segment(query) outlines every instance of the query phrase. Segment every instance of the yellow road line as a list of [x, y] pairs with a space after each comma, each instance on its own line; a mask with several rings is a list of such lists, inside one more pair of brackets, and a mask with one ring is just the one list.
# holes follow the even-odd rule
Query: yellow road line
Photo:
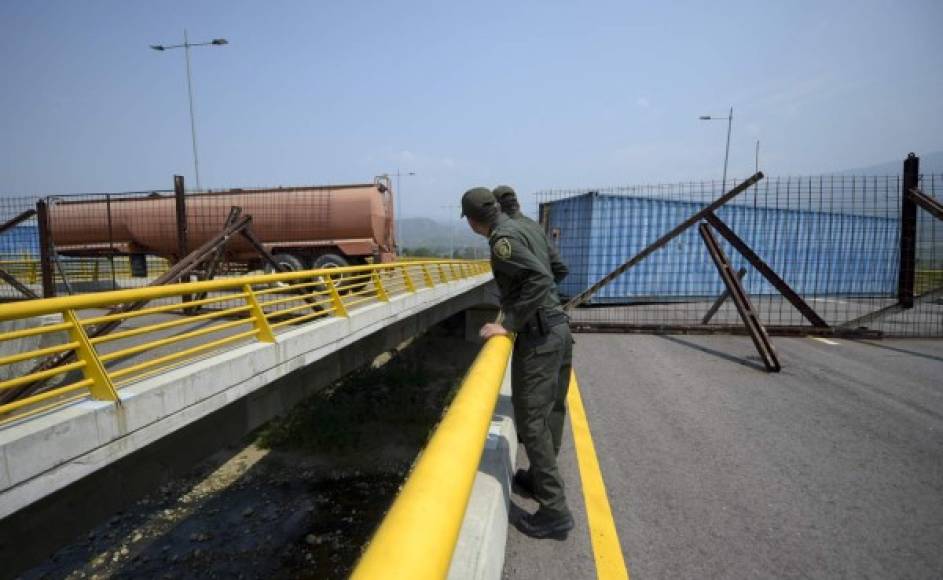
[[839, 345], [840, 343], [825, 338], [819, 337], [809, 337], [814, 340], [825, 343], [825, 344], [834, 345]]
[[575, 372], [572, 372], [567, 399], [570, 411], [572, 428], [589, 528], [598, 579], [604, 580], [617, 579], [630, 579], [615, 525], [581, 397]]

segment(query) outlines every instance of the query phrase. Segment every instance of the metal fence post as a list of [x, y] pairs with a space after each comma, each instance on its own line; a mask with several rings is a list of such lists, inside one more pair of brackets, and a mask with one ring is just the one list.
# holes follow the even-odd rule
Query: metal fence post
[[73, 310], [67, 309], [62, 312], [64, 321], [71, 325], [69, 329], [70, 341], [79, 343], [75, 350], [76, 358], [84, 363], [82, 370], [84, 377], [91, 380], [93, 384], [88, 388], [95, 399], [120, 402], [117, 392], [109, 376], [90, 341], [88, 336]]
[[252, 310], [250, 310], [254, 325], [258, 331], [257, 337], [260, 342], [275, 343], [276, 341], [272, 328], [270, 326], [262, 308], [256, 297], [251, 285], [245, 283], [242, 290], [247, 294], [246, 299]]
[[37, 202], [37, 221], [39, 237], [40, 255], [40, 268], [42, 280], [42, 289], [44, 298], [50, 298], [55, 297], [56, 293], [55, 278], [52, 261], [52, 247], [53, 241], [50, 229], [50, 224], [48, 210], [48, 205], [46, 200], [41, 200]]
[[411, 278], [408, 273], [406, 266], [401, 266], [401, 271], [404, 283], [406, 288], [410, 293], [416, 293], [416, 288]]
[[176, 214], [177, 240], [178, 252], [178, 260], [181, 260], [188, 255], [188, 227], [184, 180], [183, 176], [174, 175], [174, 187]]
[[899, 305], [904, 308], [912, 308], [914, 304], [914, 286], [916, 253], [917, 217], [917, 206], [907, 193], [912, 189], [919, 187], [919, 158], [914, 153], [910, 153], [903, 163], [903, 170], [901, 196], [900, 262], [899, 267], [898, 298]]
[[338, 291], [331, 276], [325, 276], [324, 279], [326, 280], [328, 289], [330, 294], [335, 315], [342, 317], [349, 317], [348, 312], [342, 301]]
[[430, 288], [434, 286], [434, 282], [430, 272], [427, 264], [422, 264], [421, 269], [422, 267], [423, 276], [426, 286]]
[[372, 280], [374, 284], [376, 291], [376, 295], [380, 301], [389, 302], [389, 297], [383, 286], [382, 282], [377, 270], [375, 268], [372, 272]]

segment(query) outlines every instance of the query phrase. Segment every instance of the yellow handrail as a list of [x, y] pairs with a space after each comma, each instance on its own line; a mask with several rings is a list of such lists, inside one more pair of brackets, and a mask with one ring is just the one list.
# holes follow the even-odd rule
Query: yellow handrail
[[460, 389], [442, 421], [420, 457], [402, 490], [365, 551], [352, 576], [354, 580], [391, 579], [440, 579], [446, 577], [457, 540], [512, 347], [511, 338], [498, 336], [488, 340], [466, 375]]
[[[23, 301], [12, 303], [0, 304], [0, 321], [21, 318], [25, 318], [59, 312], [69, 309], [77, 310], [106, 307], [112, 305], [139, 301], [181, 296], [187, 294], [219, 291], [239, 288], [244, 285], [268, 284], [329, 275], [337, 277], [346, 274], [368, 273], [384, 271], [393, 271], [400, 268], [417, 266], [424, 262], [410, 262], [376, 265], [352, 266], [336, 268], [245, 276], [131, 289], [127, 289], [44, 299]], [[462, 261], [443, 260], [432, 262], [453, 267]], [[476, 261], [480, 274], [488, 270], [487, 261]], [[453, 275], [450, 280], [458, 277]]]
[[[61, 316], [64, 322], [0, 333], [0, 342], [43, 335], [58, 336], [64, 331], [69, 337], [60, 344], [42, 346], [0, 358], [0, 368], [15, 363], [36, 363], [48, 356], [73, 354], [75, 362], [67, 364], [61, 358], [58, 365], [0, 381], [0, 391], [25, 387], [35, 390], [33, 383], [80, 369], [85, 380], [48, 390], [0, 405], [0, 415], [39, 401], [63, 402], [61, 395], [85, 387], [94, 398], [120, 402], [114, 383], [118, 378], [124, 383], [140, 378], [140, 373], [161, 365], [180, 364], [212, 348], [220, 348], [242, 339], [276, 342], [276, 329], [324, 317], [347, 317], [352, 307], [365, 302], [386, 302], [401, 292], [416, 292], [415, 279], [424, 278], [431, 287], [437, 284], [425, 274], [432, 265], [453, 271], [452, 279], [440, 279], [440, 284], [490, 271], [486, 261], [427, 260], [236, 277], [0, 304], [0, 321], [31, 318], [53, 314]], [[192, 312], [193, 306], [211, 306], [213, 311], [176, 320], [158, 320], [102, 336], [88, 335], [94, 326], [157, 314], [175, 311]], [[167, 354], [158, 354], [158, 349], [242, 326], [253, 328]], [[99, 354], [97, 346], [183, 326], [182, 332], [136, 344], [119, 345], [106, 354]], [[179, 302], [123, 311], [117, 307], [177, 297]], [[123, 368], [107, 368], [104, 363], [115, 363], [130, 356], [145, 357]], [[193, 329], [192, 323], [214, 323], [208, 327]], [[187, 302], [189, 296], [218, 294]]]

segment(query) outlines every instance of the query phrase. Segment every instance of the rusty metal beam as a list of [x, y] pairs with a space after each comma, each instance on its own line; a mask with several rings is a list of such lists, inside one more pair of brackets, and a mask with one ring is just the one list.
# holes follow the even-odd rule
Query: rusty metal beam
[[188, 227], [185, 189], [183, 176], [174, 175], [175, 208], [178, 254], [179, 259], [182, 259], [189, 254], [188, 245]]
[[13, 276], [1, 268], [0, 269], [0, 279], [5, 281], [18, 291], [29, 299], [37, 299], [40, 297], [26, 286], [20, 282]]
[[698, 230], [721, 277], [730, 293], [732, 299], [768, 372], [779, 372], [781, 367], [774, 348], [752, 305], [748, 295], [738, 280], [728, 259], [720, 245], [712, 234], [710, 225], [706, 223], [700, 223]]
[[37, 217], [38, 233], [40, 249], [40, 268], [42, 281], [43, 297], [48, 299], [56, 296], [55, 276], [51, 255], [53, 242], [48, 212], [48, 204], [47, 200], [39, 200], [36, 209]]
[[[723, 304], [730, 296], [729, 290], [725, 289], [718, 297], [706, 313], [701, 322], [701, 324], [708, 324], [712, 318]], [[747, 272], [746, 268], [740, 268], [736, 275], [739, 281], [742, 281]]]
[[[202, 280], [209, 280], [214, 278], [219, 264], [224, 254], [225, 244], [219, 244], [213, 252], [209, 259], [203, 274], [200, 278]], [[242, 207], [233, 206], [223, 225], [224, 231], [231, 227], [239, 218], [242, 211]], [[206, 297], [206, 293], [199, 293], [194, 297], [194, 301], [199, 301]], [[189, 312], [194, 314], [198, 312], [201, 308], [197, 306], [189, 309]]]
[[[248, 227], [240, 232], [241, 234], [276, 272], [286, 272], [289, 270], [281, 265], [265, 247]], [[321, 307], [314, 300], [306, 296], [304, 289], [293, 289], [294, 293], [302, 295], [304, 300], [307, 304], [311, 305], [314, 312], [320, 311]]]
[[840, 324], [841, 328], [857, 328], [880, 318], [902, 312], [914, 306], [933, 299], [943, 297], [943, 285], [929, 290], [919, 295], [915, 296], [910, 307], [905, 306], [898, 302]]
[[907, 195], [912, 201], [925, 210], [933, 215], [937, 220], [943, 220], [943, 204], [932, 197], [926, 195], [919, 188], [912, 188], [907, 191]]
[[636, 265], [657, 250], [698, 222], [708, 213], [712, 212], [764, 178], [763, 172], [758, 172], [720, 197], [703, 209], [697, 212], [634, 256], [602, 278], [590, 287], [571, 299], [564, 307], [569, 310], [585, 302], [600, 289], [613, 281], [617, 277]]
[[75, 294], [59, 255], [53, 246], [50, 252], [51, 258], [57, 269], [67, 292], [70, 296]]
[[23, 212], [1, 225], [0, 226], [0, 235], [24, 221], [32, 217], [37, 213], [35, 209], [30, 209]]
[[[146, 286], [159, 286], [175, 282], [179, 278], [188, 275], [207, 259], [221, 246], [225, 245], [234, 235], [251, 224], [251, 216], [245, 216], [221, 231], [197, 249], [192, 252]], [[89, 337], [93, 338], [110, 332], [123, 322], [118, 320], [105, 323], [97, 326], [89, 332]], [[140, 309], [150, 301], [139, 301], [110, 310], [109, 314], [123, 313]]]
[[709, 213], [706, 217], [707, 222], [712, 226], [772, 285], [814, 326], [824, 328], [830, 326], [817, 313], [814, 309], [810, 306], [728, 226], [713, 213]]

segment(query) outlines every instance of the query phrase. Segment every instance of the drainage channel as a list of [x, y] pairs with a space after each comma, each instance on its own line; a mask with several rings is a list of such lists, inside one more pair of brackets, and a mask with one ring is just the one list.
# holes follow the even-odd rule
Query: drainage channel
[[299, 578], [346, 578], [407, 475], [412, 464], [481, 346], [464, 341], [461, 326], [439, 325], [398, 352], [388, 353], [296, 406], [287, 416], [274, 420], [250, 435], [244, 444], [217, 452], [184, 476], [167, 481], [124, 511], [117, 513], [54, 554], [49, 560], [23, 574], [22, 578]]

